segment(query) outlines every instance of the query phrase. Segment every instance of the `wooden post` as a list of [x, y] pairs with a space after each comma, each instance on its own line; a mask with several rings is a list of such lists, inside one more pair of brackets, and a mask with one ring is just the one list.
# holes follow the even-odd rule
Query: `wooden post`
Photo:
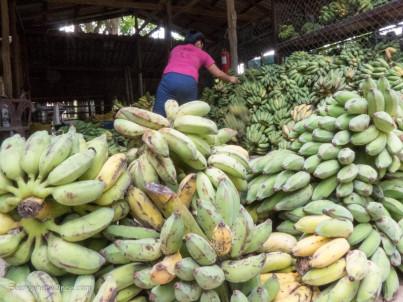
[[129, 66], [128, 69], [128, 74], [129, 90], [130, 100], [129, 104], [133, 104], [134, 102], [135, 96], [134, 98], [133, 85], [132, 74], [132, 70]]
[[171, 30], [172, 32], [172, 9], [171, 0], [168, 0], [166, 4], [166, 15], [165, 34], [165, 39], [167, 39], [167, 50], [168, 56], [173, 44]]
[[142, 71], [143, 68], [142, 59], [141, 44], [140, 46], [141, 39], [138, 39], [136, 43], [137, 58], [138, 74], [138, 88], [140, 96], [143, 96], [144, 94], [143, 74]]
[[3, 74], [4, 83], [5, 87], [5, 92], [7, 96], [11, 98], [13, 97], [12, 74], [10, 54], [9, 33], [9, 19], [8, 0], [0, 0], [1, 14], [2, 36], [2, 46], [1, 50], [2, 54]]
[[238, 63], [237, 34], [237, 14], [235, 8], [235, 1], [233, 0], [226, 0], [227, 13], [228, 33], [230, 47], [231, 59], [231, 65], [235, 72], [237, 72]]
[[141, 47], [140, 42], [141, 44], [140, 31], [138, 22], [138, 18], [136, 16], [135, 22], [136, 32], [138, 32], [137, 38], [135, 42], [136, 44], [136, 49], [137, 65], [138, 71], [137, 69], [138, 79], [138, 88], [139, 96], [143, 96], [144, 94], [143, 78], [142, 69], [142, 56]]
[[129, 105], [130, 103], [130, 89], [129, 84], [129, 70], [126, 66], [124, 69], [125, 91], [126, 93], [126, 96], [125, 105]]
[[278, 47], [278, 43], [279, 43], [278, 39], [278, 35], [279, 29], [278, 24], [279, 22], [277, 14], [277, 9], [278, 3], [274, 0], [273, 0], [271, 4], [273, 25], [274, 33], [274, 38], [275, 50], [274, 61], [276, 64], [280, 64], [282, 59], [280, 51]]
[[22, 61], [21, 42], [18, 31], [16, 5], [16, 0], [10, 0], [10, 21], [11, 27], [12, 45], [11, 43], [13, 56], [12, 57], [12, 64], [14, 73], [13, 84], [14, 92], [14, 96], [18, 98], [21, 94], [23, 86], [23, 70]]

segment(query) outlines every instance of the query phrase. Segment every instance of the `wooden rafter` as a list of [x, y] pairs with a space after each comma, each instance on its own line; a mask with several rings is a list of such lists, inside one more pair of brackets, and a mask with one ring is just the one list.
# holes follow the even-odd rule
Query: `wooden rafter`
[[264, 9], [265, 11], [269, 11], [271, 10], [264, 7], [265, 6], [260, 5], [263, 1], [267, 1], [265, 0], [254, 0], [244, 9], [240, 11], [240, 14], [245, 14], [249, 12], [249, 11], [255, 7], [259, 7], [260, 9]]
[[[159, 11], [163, 10], [164, 6], [163, 4], [156, 3], [134, 2], [126, 0], [117, 0], [113, 1], [107, 0], [49, 0], [50, 3], [57, 3], [64, 4], [68, 3], [80, 5], [92, 5], [99, 6], [120, 8], [135, 9], [153, 11]], [[181, 12], [185, 10], [187, 14], [199, 15], [208, 17], [221, 18], [225, 19], [227, 17], [226, 13], [200, 8], [194, 7], [190, 9], [186, 6], [172, 6], [172, 10], [176, 12]], [[238, 16], [238, 19], [241, 20], [247, 21], [255, 18], [257, 16], [244, 14]]]
[[184, 13], [185, 13], [192, 8], [201, 1], [199, 0], [193, 0], [189, 2], [183, 9], [183, 10], [178, 12], [174, 14], [172, 18], [174, 19], [178, 17], [180, 15]]

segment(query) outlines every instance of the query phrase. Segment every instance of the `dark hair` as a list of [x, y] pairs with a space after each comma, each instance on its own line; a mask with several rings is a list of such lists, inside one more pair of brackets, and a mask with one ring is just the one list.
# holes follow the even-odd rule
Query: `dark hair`
[[201, 32], [193, 30], [190, 30], [187, 34], [185, 38], [185, 43], [188, 44], [194, 44], [199, 41], [202, 41], [204, 45], [205, 43], [205, 37]]

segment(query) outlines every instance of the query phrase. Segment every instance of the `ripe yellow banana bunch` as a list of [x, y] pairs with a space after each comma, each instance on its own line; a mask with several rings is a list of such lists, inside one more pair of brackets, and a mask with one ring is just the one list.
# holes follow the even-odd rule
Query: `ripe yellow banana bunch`
[[297, 122], [309, 117], [314, 111], [314, 109], [312, 105], [303, 104], [301, 105], [295, 106], [293, 110], [291, 112], [291, 116], [294, 121]]
[[291, 141], [293, 141], [296, 139], [292, 137], [291, 137], [290, 133], [295, 125], [295, 122], [293, 121], [291, 121], [286, 124], [284, 124], [282, 128], [282, 132], [284, 137]]
[[[180, 186], [183, 190], [175, 193], [167, 187], [160, 184], [146, 183], [144, 192], [136, 187], [130, 187], [128, 199], [134, 216], [137, 220], [152, 227], [161, 232], [138, 239], [119, 239], [101, 252], [106, 258], [117, 263], [126, 259], [136, 262], [150, 263], [134, 273], [134, 284], [138, 287], [150, 291], [149, 298], [153, 300], [169, 297], [181, 301], [204, 299], [219, 299], [218, 294], [215, 290], [225, 283], [232, 286], [238, 286], [243, 283], [248, 284], [248, 289], [231, 292], [239, 299], [253, 299], [259, 301], [272, 301], [278, 293], [278, 282], [275, 277], [260, 283], [260, 273], [266, 261], [266, 254], [260, 252], [262, 245], [269, 237], [272, 225], [270, 219], [256, 226], [251, 216], [241, 205], [239, 193], [229, 177], [221, 170], [213, 167], [203, 172], [188, 175]], [[186, 201], [179, 197], [186, 196]]]
[[221, 169], [228, 175], [239, 190], [245, 191], [247, 187], [246, 176], [249, 169], [249, 156], [247, 150], [235, 145], [225, 145], [236, 136], [236, 131], [227, 128], [217, 129], [215, 123], [205, 117], [210, 112], [210, 107], [207, 103], [200, 101], [192, 101], [180, 106], [175, 100], [169, 100], [166, 104], [167, 119], [157, 114], [136, 108], [128, 107], [120, 110], [115, 121], [115, 129], [120, 133], [128, 138], [141, 137], [144, 144], [142, 148], [136, 150], [135, 158], [130, 163], [129, 170], [134, 186], [145, 192], [145, 185], [151, 183], [159, 183], [168, 187], [174, 191], [178, 191], [178, 184], [188, 172], [204, 171], [208, 165]]

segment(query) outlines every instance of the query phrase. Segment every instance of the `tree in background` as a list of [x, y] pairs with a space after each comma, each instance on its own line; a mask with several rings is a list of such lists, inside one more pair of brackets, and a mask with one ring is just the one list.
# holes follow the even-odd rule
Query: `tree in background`
[[[76, 31], [87, 33], [109, 34], [116, 35], [131, 35], [135, 34], [135, 28], [136, 18], [137, 18], [138, 26], [141, 28], [146, 21], [140, 18], [134, 16], [125, 16], [116, 18], [100, 21], [95, 21], [79, 25], [75, 27]], [[150, 32], [155, 29], [158, 25], [151, 23], [149, 23], [141, 30], [140, 35], [144, 35]]]

